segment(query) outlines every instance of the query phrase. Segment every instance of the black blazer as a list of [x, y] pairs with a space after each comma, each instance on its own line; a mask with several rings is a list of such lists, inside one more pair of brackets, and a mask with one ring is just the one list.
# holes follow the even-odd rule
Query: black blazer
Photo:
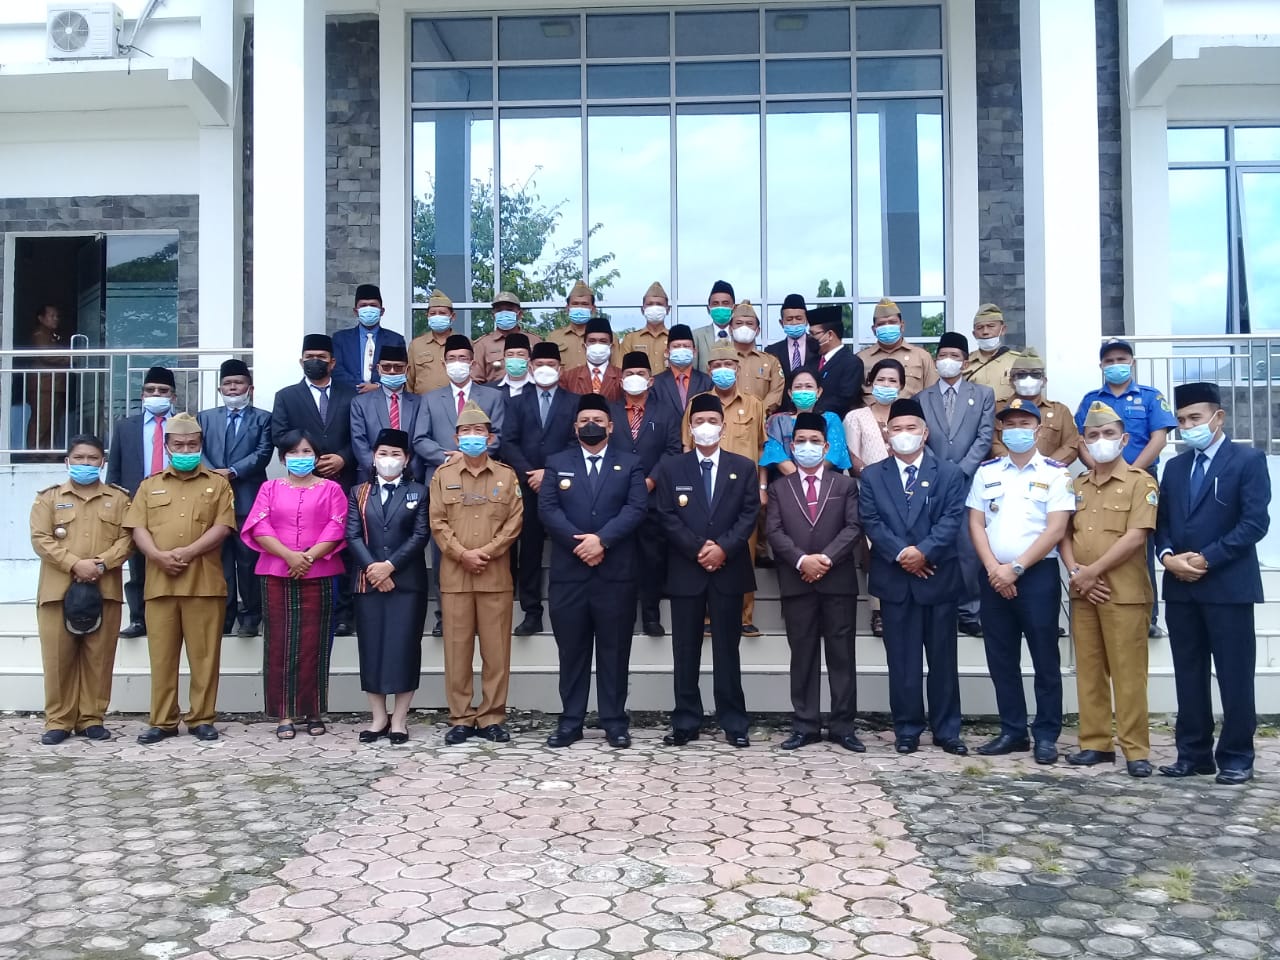
[[[858, 485], [856, 481], [834, 470], [829, 465], [823, 470], [818, 492], [818, 512], [816, 521], [811, 521], [806, 503], [804, 481], [799, 472], [776, 479], [769, 487], [766, 515], [766, 536], [775, 558], [781, 596], [785, 597], [816, 593], [858, 595], [858, 549], [863, 539], [858, 504]], [[805, 583], [796, 566], [802, 555], [825, 554], [832, 562], [831, 570], [815, 583]]]
[[1264, 597], [1256, 545], [1269, 529], [1270, 480], [1264, 453], [1251, 447], [1235, 444], [1228, 436], [1211, 460], [1195, 503], [1190, 503], [1190, 477], [1197, 451], [1189, 450], [1173, 458], [1165, 468], [1159, 498], [1155, 544], [1157, 555], [1169, 549], [1178, 554], [1190, 551], [1202, 554], [1210, 567], [1196, 583], [1182, 582], [1168, 572], [1164, 573], [1162, 594], [1164, 601], [1211, 604], [1251, 604], [1263, 602]]
[[[357, 570], [362, 571], [374, 562], [388, 561], [395, 567], [392, 578], [396, 590], [423, 591], [429, 587], [424, 550], [430, 535], [426, 488], [415, 481], [402, 479], [396, 486], [384, 512], [378, 482], [358, 484], [349, 495], [345, 534], [347, 547], [351, 552]], [[373, 589], [358, 575], [353, 586], [354, 592], [368, 592]], [[363, 518], [359, 505], [359, 498], [367, 488], [368, 495]]]
[[107, 482], [125, 488], [133, 495], [144, 478], [142, 462], [142, 427], [145, 414], [140, 413], [115, 421], [108, 449]]
[[500, 451], [501, 459], [514, 469], [522, 484], [526, 484], [526, 472], [544, 468], [548, 457], [577, 444], [575, 426], [579, 396], [560, 386], [554, 393], [546, 427], [542, 425], [540, 415], [540, 391], [536, 388], [525, 387], [519, 396], [505, 400], [506, 408]]
[[700, 393], [711, 391], [715, 385], [708, 374], [694, 367], [691, 371], [690, 385], [685, 403], [681, 403], [680, 394], [671, 369], [666, 370], [654, 377], [649, 396], [651, 400], [657, 400], [659, 404], [672, 413], [678, 423], [682, 420], [687, 404], [687, 400]]
[[669, 407], [655, 401], [651, 393], [647, 399], [639, 433], [636, 438], [632, 439], [625, 403], [619, 402], [610, 405], [613, 424], [610, 447], [636, 456], [640, 461], [645, 477], [652, 477], [662, 458], [679, 455], [682, 451], [680, 432], [680, 418], [672, 415]]
[[[753, 461], [721, 449], [712, 505], [706, 503], [698, 453], [693, 451], [665, 460], [655, 476], [658, 514], [669, 546], [666, 592], [671, 596], [696, 596], [709, 589], [722, 594], [742, 594], [755, 591], [755, 578], [747, 542], [755, 528], [760, 507], [757, 466]], [[715, 541], [726, 553], [726, 563], [712, 574], [697, 563], [696, 557], [707, 540]]]
[[228, 410], [223, 406], [202, 411], [196, 415], [203, 432], [203, 455], [205, 463], [212, 468], [236, 470], [236, 477], [228, 478], [233, 494], [236, 518], [246, 518], [261, 486], [267, 479], [267, 469], [273, 454], [270, 431], [271, 419], [269, 412], [250, 405], [241, 411], [241, 421], [231, 450], [225, 449]]
[[[926, 450], [918, 473], [915, 491], [908, 505], [899, 474], [897, 459], [893, 455], [865, 468], [860, 479], [859, 506], [864, 529], [871, 542], [869, 593], [887, 602], [913, 601], [924, 605], [957, 601], [963, 588], [957, 549], [961, 523], [967, 523], [966, 499], [968, 483], [959, 468]], [[925, 580], [903, 570], [895, 559], [906, 546], [916, 546], [936, 572]]]
[[333, 478], [348, 492], [355, 481], [356, 465], [352, 448], [350, 422], [350, 405], [356, 394], [354, 387], [331, 379], [327, 422], [322, 422], [310, 385], [304, 380], [277, 391], [271, 418], [271, 443], [278, 446], [282, 436], [291, 430], [305, 429], [315, 436], [321, 448], [316, 455], [337, 454], [344, 459], [344, 468], [339, 476]]
[[861, 405], [865, 376], [863, 361], [846, 345], [837, 351], [819, 373], [815, 362], [814, 368], [822, 392], [816, 407], [816, 412], [821, 413], [829, 411], [834, 412], [841, 418], [850, 410]]
[[[780, 363], [784, 376], [788, 377], [792, 373], [790, 351], [791, 339], [785, 338], [767, 346], [764, 351], [775, 357]], [[816, 375], [820, 354], [820, 348], [817, 342], [813, 337], [805, 334], [805, 359], [801, 369], [808, 369]]]
[[[647, 492], [644, 473], [639, 460], [631, 454], [606, 446], [599, 466], [600, 476], [594, 497], [587, 479], [587, 467], [582, 449], [579, 445], [547, 457], [544, 479], [538, 495], [538, 515], [552, 542], [549, 574], [551, 582], [570, 582], [597, 579], [612, 581], [630, 581], [636, 577], [636, 532], [647, 513]], [[596, 532], [605, 548], [604, 559], [595, 567], [589, 566], [572, 553], [578, 545], [575, 535]]]

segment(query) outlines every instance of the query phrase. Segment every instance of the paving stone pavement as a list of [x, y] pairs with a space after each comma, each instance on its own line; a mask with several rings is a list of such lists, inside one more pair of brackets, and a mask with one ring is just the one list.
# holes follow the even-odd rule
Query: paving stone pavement
[[[438, 729], [416, 724], [408, 747], [358, 745], [355, 724], [334, 724], [329, 736], [278, 743], [269, 724], [226, 722], [216, 744], [180, 737], [149, 748], [132, 742], [142, 723], [112, 718], [115, 741], [41, 747], [37, 718], [0, 717], [0, 960], [315, 958], [495, 960], [515, 957], [554, 960], [823, 957], [850, 958], [1167, 960], [1280, 958], [1280, 739], [1260, 739], [1259, 780], [1241, 789], [1205, 781], [1132, 780], [1116, 769], [1037, 768], [1026, 755], [989, 761], [951, 757], [927, 746], [911, 758], [894, 755], [889, 734], [867, 733], [868, 753], [856, 756], [824, 744], [784, 754], [776, 732], [760, 731], [752, 749], [740, 751], [709, 737], [678, 751], [661, 745], [661, 730], [637, 730], [632, 750], [611, 751], [595, 733], [567, 750], [550, 751], [532, 731], [505, 743], [442, 747]], [[1155, 737], [1157, 757], [1169, 758], [1168, 735]]]

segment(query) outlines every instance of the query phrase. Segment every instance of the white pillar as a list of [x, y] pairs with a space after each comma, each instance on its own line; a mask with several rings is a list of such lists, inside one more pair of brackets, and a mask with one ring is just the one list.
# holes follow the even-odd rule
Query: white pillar
[[[403, 333], [407, 339], [412, 338], [412, 321], [408, 305], [413, 295], [410, 251], [411, 175], [407, 117], [408, 65], [408, 18], [402, 3], [381, 4], [379, 13], [380, 201], [380, 265], [379, 284], [387, 311], [384, 323], [388, 328]], [[450, 291], [456, 300], [466, 299], [470, 292]]]
[[1051, 395], [1069, 404], [1099, 383], [1097, 352], [1101, 336], [1100, 291], [1100, 239], [1095, 16], [1092, 2], [1044, 3], [1039, 0], [1020, 0], [1020, 18], [1024, 141], [1025, 271], [1027, 344], [1040, 347], [1046, 360]]
[[325, 331], [325, 5], [311, 0], [276, 0], [255, 4], [253, 94], [253, 332], [256, 405], [270, 408], [276, 390], [301, 378], [298, 361], [304, 333]]
[[950, 300], [946, 328], [970, 333], [968, 319], [979, 305], [979, 225], [975, 0], [954, 0], [948, 5], [946, 18], [949, 80], [951, 209], [948, 264]]

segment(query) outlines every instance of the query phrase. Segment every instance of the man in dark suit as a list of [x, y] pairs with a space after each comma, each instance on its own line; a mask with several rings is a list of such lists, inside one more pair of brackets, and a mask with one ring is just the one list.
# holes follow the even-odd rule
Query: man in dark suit
[[794, 293], [785, 297], [780, 314], [780, 323], [785, 335], [783, 339], [767, 346], [764, 351], [775, 357], [781, 366], [785, 379], [789, 379], [792, 372], [797, 369], [808, 369], [816, 373], [820, 355], [819, 343], [808, 333], [809, 327], [808, 313], [804, 297]]
[[791, 655], [790, 673], [793, 710], [792, 734], [780, 745], [784, 749], [795, 749], [821, 740], [820, 706], [822, 650], [824, 645], [831, 692], [830, 740], [855, 753], [866, 750], [853, 729], [856, 715], [855, 630], [858, 590], [857, 549], [863, 538], [857, 503], [857, 482], [823, 464], [829, 447], [826, 441], [826, 422], [820, 414], [805, 411], [796, 415], [793, 436], [793, 457], [798, 470], [770, 484], [765, 533], [775, 558], [783, 613]]
[[335, 382], [353, 387], [359, 393], [374, 392], [378, 387], [379, 375], [376, 364], [379, 351], [388, 344], [406, 348], [404, 337], [400, 334], [382, 327], [381, 322], [385, 312], [379, 288], [372, 284], [361, 284], [357, 287], [353, 312], [358, 322], [356, 326], [337, 331], [333, 336], [335, 366], [332, 373]]
[[[1261, 450], [1235, 443], [1224, 433], [1225, 417], [1217, 387], [1210, 383], [1192, 383], [1175, 387], [1174, 398], [1180, 439], [1190, 448], [1168, 463], [1161, 483], [1155, 539], [1157, 556], [1165, 569], [1162, 591], [1174, 665], [1178, 710], [1175, 732], [1177, 762], [1159, 769], [1167, 777], [1216, 774], [1218, 784], [1238, 785], [1252, 779], [1254, 758], [1256, 641], [1253, 605], [1264, 601], [1256, 544], [1266, 535], [1269, 524], [1270, 481], [1265, 457]], [[1214, 750], [1210, 660], [1216, 671], [1223, 712], [1222, 727]]]
[[[332, 378], [335, 365], [333, 340], [327, 335], [313, 333], [304, 336], [299, 363], [304, 374], [304, 380], [277, 390], [271, 417], [272, 445], [278, 445], [286, 434], [293, 430], [305, 430], [317, 441], [316, 474], [339, 483], [346, 494], [355, 482], [355, 460], [351, 445], [351, 404], [356, 394], [355, 388]], [[348, 574], [341, 579], [335, 615], [335, 634], [348, 637], [352, 633], [350, 556], [343, 552]]]
[[[412, 439], [423, 397], [407, 390], [408, 353], [404, 346], [388, 345], [381, 348], [378, 358], [379, 390], [360, 394], [351, 402], [351, 427], [352, 447], [358, 482], [372, 481], [377, 475], [372, 463], [376, 439], [383, 429], [402, 430]], [[409, 478], [421, 482], [425, 468], [420, 458], [411, 449], [407, 472]]]
[[923, 672], [927, 657], [928, 720], [934, 743], [948, 753], [965, 756], [969, 750], [960, 737], [961, 720], [955, 618], [961, 579], [956, 542], [965, 514], [966, 480], [958, 468], [932, 454], [925, 445], [928, 431], [921, 405], [914, 399], [898, 399], [891, 407], [887, 426], [892, 456], [864, 469], [858, 496], [863, 525], [872, 547], [868, 591], [881, 600], [890, 689], [890, 703], [897, 753], [915, 753], [926, 725]]
[[261, 487], [267, 477], [266, 470], [272, 456], [269, 413], [252, 405], [252, 377], [248, 366], [240, 359], [229, 359], [220, 366], [219, 391], [223, 400], [222, 406], [199, 412], [196, 417], [202, 432], [204, 461], [211, 471], [227, 479], [232, 489], [237, 528], [222, 542], [222, 563], [228, 591], [223, 635], [230, 635], [239, 618], [238, 636], [245, 637], [257, 636], [261, 619], [261, 590], [255, 572], [259, 552], [244, 543], [239, 534]]
[[533, 345], [531, 360], [534, 389], [526, 389], [509, 403], [506, 429], [502, 438], [501, 457], [518, 475], [523, 491], [523, 523], [518, 546], [518, 557], [513, 559], [518, 585], [518, 599], [525, 615], [513, 632], [515, 636], [529, 636], [543, 631], [542, 583], [541, 570], [545, 531], [539, 519], [539, 493], [543, 483], [547, 457], [566, 449], [575, 442], [575, 421], [578, 397], [560, 386], [560, 346], [547, 340]]
[[689, 399], [701, 393], [710, 392], [714, 386], [711, 376], [696, 366], [696, 351], [693, 334], [686, 324], [675, 324], [670, 328], [666, 352], [667, 369], [654, 377], [650, 392], [653, 401], [671, 413], [678, 423], [682, 421]]
[[665, 636], [659, 610], [666, 559], [665, 543], [656, 509], [655, 476], [659, 464], [663, 459], [681, 454], [679, 418], [672, 415], [671, 410], [652, 399], [651, 386], [653, 382], [648, 355], [640, 350], [624, 354], [622, 384], [626, 402], [611, 405], [610, 412], [614, 427], [610, 444], [639, 458], [648, 492], [648, 512], [638, 536], [642, 575], [639, 579], [638, 594], [641, 627], [647, 635], [655, 638]]
[[[145, 374], [141, 394], [142, 412], [117, 421], [112, 431], [107, 468], [107, 482], [126, 489], [133, 496], [144, 478], [163, 470], [168, 462], [163, 433], [163, 424], [174, 412], [175, 377], [168, 368], [152, 367]], [[129, 579], [124, 588], [130, 615], [130, 624], [118, 633], [121, 638], [137, 638], [146, 634], [144, 596], [145, 559], [141, 551], [134, 551], [128, 559]]]
[[599, 722], [611, 747], [630, 747], [626, 702], [631, 644], [631, 625], [619, 611], [634, 609], [637, 578], [648, 574], [637, 567], [636, 534], [647, 513], [646, 479], [639, 458], [607, 443], [614, 426], [606, 400], [592, 392], [579, 398], [575, 423], [577, 446], [547, 457], [545, 479], [539, 490], [539, 518], [552, 542], [548, 599], [559, 658], [559, 690], [563, 709], [557, 728], [546, 740], [548, 747], [566, 747], [581, 739], [590, 688], [594, 647]]
[[699, 679], [705, 617], [709, 615], [713, 657], [713, 685], [717, 720], [729, 744], [742, 749], [750, 745], [740, 662], [741, 618], [744, 595], [755, 590], [755, 579], [748, 545], [761, 507], [755, 462], [719, 448], [724, 419], [723, 403], [713, 392], [693, 396], [689, 407], [694, 450], [661, 464], [656, 481], [659, 513], [669, 548], [666, 585], [672, 612], [674, 704], [671, 732], [663, 742], [678, 747], [698, 738], [703, 716]]
[[821, 393], [815, 412], [821, 413], [832, 411], [842, 418], [850, 410], [862, 404], [865, 375], [862, 360], [843, 343], [845, 332], [842, 305], [825, 305], [809, 311], [809, 335], [816, 341], [818, 354], [816, 369]]

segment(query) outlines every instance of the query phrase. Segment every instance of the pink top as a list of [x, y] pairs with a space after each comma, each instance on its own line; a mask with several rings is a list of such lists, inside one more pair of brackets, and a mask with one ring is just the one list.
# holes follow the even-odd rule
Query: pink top
[[257, 536], [273, 536], [289, 549], [302, 551], [319, 542], [339, 541], [339, 547], [315, 562], [307, 573], [306, 579], [343, 574], [344, 566], [339, 554], [345, 547], [345, 525], [347, 510], [347, 499], [339, 485], [328, 479], [309, 487], [295, 487], [284, 479], [273, 479], [262, 485], [241, 533], [246, 544], [261, 553], [254, 571], [260, 575], [287, 577], [290, 569], [284, 560], [265, 551], [257, 542]]
[[[874, 413], [875, 406], [859, 407], [846, 414], [843, 423], [848, 450], [851, 456], [855, 456], [868, 465], [881, 461], [890, 455], [879, 423]], [[887, 416], [887, 408], [882, 408]]]

